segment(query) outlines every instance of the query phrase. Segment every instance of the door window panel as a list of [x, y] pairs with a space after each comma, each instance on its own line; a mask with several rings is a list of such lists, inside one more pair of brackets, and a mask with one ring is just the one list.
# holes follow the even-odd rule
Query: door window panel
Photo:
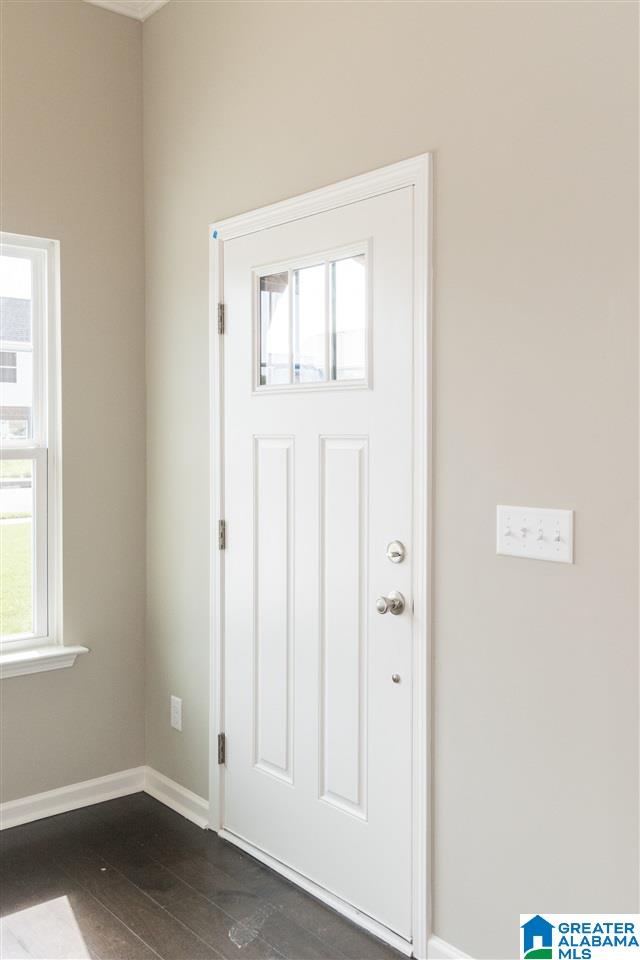
[[325, 298], [325, 264], [320, 264], [293, 271], [295, 292], [293, 324], [294, 340], [294, 382], [299, 383], [326, 381], [327, 377], [326, 365]]
[[291, 347], [289, 309], [289, 272], [284, 272], [260, 277], [260, 362], [259, 381], [260, 385], [274, 385], [291, 383]]
[[334, 385], [340, 383], [367, 384], [367, 258], [363, 252], [348, 256], [328, 257], [318, 263], [293, 265], [289, 269], [259, 276], [258, 353], [259, 357], [258, 386]]
[[365, 377], [366, 342], [365, 315], [366, 300], [365, 275], [365, 256], [361, 255], [334, 261], [331, 265], [332, 317], [332, 342], [333, 380], [359, 380]]

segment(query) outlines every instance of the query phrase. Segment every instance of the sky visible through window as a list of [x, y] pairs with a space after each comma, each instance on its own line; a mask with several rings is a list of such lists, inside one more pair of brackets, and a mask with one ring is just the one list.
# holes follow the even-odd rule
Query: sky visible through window
[[0, 297], [7, 297], [21, 299], [31, 299], [31, 262], [26, 259], [1, 255], [0, 260]]

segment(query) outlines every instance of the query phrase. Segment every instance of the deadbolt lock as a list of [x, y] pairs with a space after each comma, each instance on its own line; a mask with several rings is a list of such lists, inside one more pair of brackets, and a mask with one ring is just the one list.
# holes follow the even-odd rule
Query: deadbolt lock
[[403, 543], [398, 540], [395, 540], [388, 543], [386, 550], [386, 555], [390, 562], [397, 564], [402, 563], [406, 555], [406, 550]]

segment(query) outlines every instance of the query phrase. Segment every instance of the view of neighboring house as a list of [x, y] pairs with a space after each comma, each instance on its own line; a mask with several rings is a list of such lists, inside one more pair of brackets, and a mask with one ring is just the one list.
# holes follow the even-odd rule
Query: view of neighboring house
[[31, 315], [31, 300], [12, 297], [0, 297], [0, 439], [16, 439], [29, 437], [31, 433], [32, 370]]

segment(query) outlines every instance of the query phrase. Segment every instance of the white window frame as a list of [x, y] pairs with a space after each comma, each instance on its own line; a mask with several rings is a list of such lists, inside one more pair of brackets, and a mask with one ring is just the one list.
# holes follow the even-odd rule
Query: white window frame
[[60, 299], [59, 242], [54, 240], [0, 232], [0, 254], [30, 260], [32, 273], [32, 323], [33, 375], [32, 436], [27, 439], [1, 439], [0, 458], [29, 460], [33, 462], [34, 505], [34, 626], [33, 633], [0, 638], [0, 678], [71, 666], [79, 653], [86, 652], [87, 647], [64, 646], [62, 618], [62, 528], [60, 388]]

